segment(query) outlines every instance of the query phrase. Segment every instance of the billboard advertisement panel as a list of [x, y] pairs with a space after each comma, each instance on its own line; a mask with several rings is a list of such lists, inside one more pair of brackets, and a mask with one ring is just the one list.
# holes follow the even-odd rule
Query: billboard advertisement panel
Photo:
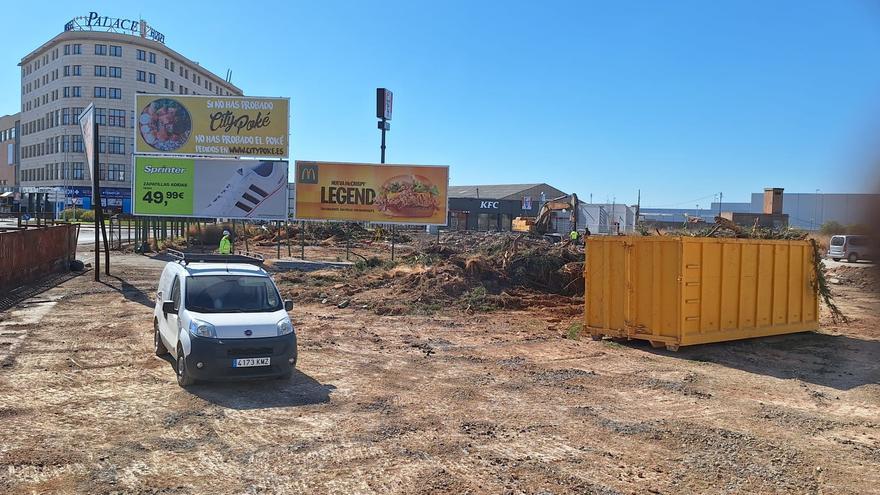
[[95, 130], [96, 128], [94, 112], [94, 103], [88, 105], [79, 116], [79, 121], [83, 138], [83, 150], [85, 154], [88, 169], [91, 177], [94, 178], [95, 147], [94, 148], [95, 138]]
[[194, 159], [145, 156], [135, 156], [132, 190], [133, 213], [139, 215], [280, 220], [286, 220], [288, 209], [288, 161]]
[[300, 161], [296, 161], [295, 174], [296, 188], [295, 192], [296, 218], [301, 220], [366, 221], [384, 223], [437, 225], [445, 225], [447, 221], [448, 166], [390, 165]]
[[225, 157], [285, 158], [289, 156], [289, 98], [152, 94], [137, 94], [134, 112], [137, 122], [135, 132], [135, 153], [140, 154], [175, 154]]

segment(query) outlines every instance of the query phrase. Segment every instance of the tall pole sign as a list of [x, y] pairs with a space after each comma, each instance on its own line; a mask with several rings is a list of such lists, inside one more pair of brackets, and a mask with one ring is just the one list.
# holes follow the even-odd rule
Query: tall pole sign
[[[98, 152], [99, 148], [99, 140], [97, 124], [95, 119], [94, 104], [92, 103], [82, 111], [79, 117], [86, 160], [89, 171], [92, 178], [92, 201], [95, 214], [94, 232], [95, 236], [95, 281], [100, 281], [100, 247], [101, 237], [100, 233], [104, 233], [106, 261], [105, 271], [109, 276], [109, 260], [108, 241], [104, 232], [103, 215], [99, 177], [100, 172]], [[101, 229], [99, 234], [99, 225]]]
[[[381, 131], [381, 156], [380, 163], [385, 165], [386, 145], [386, 132], [390, 130], [390, 121], [392, 117], [393, 93], [389, 90], [385, 88], [377, 88], [376, 100], [377, 108], [376, 116], [381, 120], [378, 123], [378, 127]], [[395, 229], [392, 224], [391, 231], [391, 260], [394, 261], [395, 257]]]
[[381, 131], [381, 159], [380, 163], [385, 164], [386, 136], [386, 131], [390, 131], [390, 121], [392, 118], [393, 93], [385, 88], [377, 88], [377, 118], [379, 118], [378, 127]]

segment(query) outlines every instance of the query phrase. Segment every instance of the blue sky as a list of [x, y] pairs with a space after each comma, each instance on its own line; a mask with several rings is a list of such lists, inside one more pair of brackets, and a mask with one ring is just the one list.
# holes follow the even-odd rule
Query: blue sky
[[85, 3], [37, 1], [28, 4], [34, 15], [0, 17], [0, 89], [0, 113], [12, 113], [20, 107], [19, 58], [60, 32], [66, 20], [93, 10], [112, 17], [142, 17], [166, 35], [167, 45], [222, 76], [230, 67], [234, 82], [249, 95], [292, 97], [292, 159], [378, 162], [379, 133], [375, 126], [375, 88], [382, 85], [395, 91], [395, 106], [388, 146], [389, 163], [449, 164], [452, 184], [545, 182], [596, 200], [634, 203], [641, 188], [643, 206], [694, 206], [693, 201], [723, 190], [726, 201], [749, 201], [749, 193], [772, 185], [793, 192], [862, 192], [872, 187], [876, 167], [880, 108], [880, 4], [868, 0], [826, 1], [561, 1], [318, 1], [182, 2], [150, 4], [96, 0]]

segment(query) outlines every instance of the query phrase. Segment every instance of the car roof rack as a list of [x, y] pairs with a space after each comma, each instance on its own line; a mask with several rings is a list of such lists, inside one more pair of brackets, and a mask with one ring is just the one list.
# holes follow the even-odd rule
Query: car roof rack
[[241, 252], [234, 254], [193, 253], [179, 251], [172, 249], [167, 249], [167, 254], [185, 266], [190, 263], [241, 263], [262, 265], [265, 260], [263, 256], [257, 253]]

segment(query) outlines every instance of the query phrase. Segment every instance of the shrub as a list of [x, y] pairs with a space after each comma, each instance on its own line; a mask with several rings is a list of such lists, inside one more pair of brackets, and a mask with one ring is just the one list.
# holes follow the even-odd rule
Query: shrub
[[61, 218], [66, 221], [78, 220], [83, 221], [94, 221], [94, 210], [88, 210], [80, 208], [74, 209], [71, 208], [62, 210], [61, 214]]
[[823, 223], [820, 228], [820, 232], [825, 235], [833, 235], [842, 234], [846, 233], [846, 227], [839, 222], [833, 220]]

